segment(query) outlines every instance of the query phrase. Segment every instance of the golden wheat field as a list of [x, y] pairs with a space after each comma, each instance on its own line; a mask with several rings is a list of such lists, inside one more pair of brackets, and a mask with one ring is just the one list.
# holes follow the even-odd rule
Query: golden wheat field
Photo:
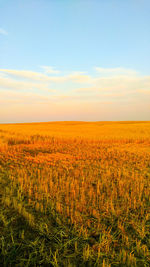
[[[38, 222], [34, 215], [34, 211], [41, 214], [43, 218], [48, 217], [50, 210], [57, 214], [57, 221], [74, 228], [78, 236], [83, 237], [86, 241], [80, 250], [81, 257], [84, 263], [90, 266], [148, 266], [149, 262], [149, 253], [148, 249], [149, 245], [149, 217], [150, 189], [149, 185], [150, 179], [150, 122], [52, 122], [50, 123], [14, 124], [6, 124], [0, 125], [0, 169], [1, 173], [7, 172], [8, 175], [9, 185], [5, 186], [2, 196], [2, 202], [5, 207], [10, 207], [16, 211], [29, 223], [30, 227], [34, 228]], [[55, 263], [51, 262], [52, 266], [65, 266], [65, 264], [59, 263], [59, 249], [55, 256]], [[84, 266], [74, 262], [69, 259], [66, 266]], [[74, 261], [78, 252], [79, 242], [75, 241]]]

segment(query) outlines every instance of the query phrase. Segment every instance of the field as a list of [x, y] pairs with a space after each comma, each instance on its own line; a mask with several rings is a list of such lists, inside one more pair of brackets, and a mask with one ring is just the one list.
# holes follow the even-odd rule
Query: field
[[149, 218], [150, 196], [150, 122], [54, 122], [50, 123], [16, 124], [0, 124], [0, 266], [93, 266], [101, 266], [105, 267], [116, 266], [149, 266], [150, 262], [149, 252], [150, 242], [150, 222]]

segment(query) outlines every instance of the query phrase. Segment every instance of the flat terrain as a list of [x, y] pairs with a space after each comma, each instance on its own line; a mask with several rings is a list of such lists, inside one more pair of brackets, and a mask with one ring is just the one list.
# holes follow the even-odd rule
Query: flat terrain
[[101, 266], [105, 267], [116, 266], [149, 266], [150, 262], [149, 252], [150, 242], [150, 220], [149, 216], [150, 198], [150, 122], [53, 122], [49, 123], [15, 124], [0, 124], [0, 266], [93, 266]]

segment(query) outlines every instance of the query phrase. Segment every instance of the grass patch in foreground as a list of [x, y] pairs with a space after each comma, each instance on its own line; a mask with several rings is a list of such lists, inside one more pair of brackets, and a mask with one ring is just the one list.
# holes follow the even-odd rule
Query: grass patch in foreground
[[[143, 249], [144, 250], [148, 245], [149, 238], [147, 233], [143, 242], [137, 240], [133, 244], [134, 252], [128, 252], [124, 247], [116, 247], [116, 248], [111, 255], [98, 250], [98, 245], [104, 243], [104, 246], [109, 237], [105, 237], [101, 233], [99, 236], [93, 233], [86, 238], [78, 235], [74, 228], [67, 225], [62, 224], [60, 219], [54, 211], [48, 214], [44, 214], [33, 209], [24, 200], [24, 208], [25, 212], [21, 214], [18, 208], [14, 208], [13, 203], [7, 203], [7, 197], [3, 198], [3, 195], [6, 194], [6, 188], [9, 188], [9, 173], [3, 169], [0, 174], [0, 183], [1, 181], [0, 190], [0, 266], [73, 266], [117, 266], [149, 266], [147, 251], [145, 251], [145, 258]], [[110, 233], [117, 245], [119, 233], [116, 222], [112, 218], [114, 223], [112, 232]], [[128, 231], [133, 233], [133, 230], [129, 226]], [[145, 242], [147, 246], [143, 246]], [[15, 205], [18, 207], [19, 203]], [[108, 220], [108, 227], [110, 222]]]

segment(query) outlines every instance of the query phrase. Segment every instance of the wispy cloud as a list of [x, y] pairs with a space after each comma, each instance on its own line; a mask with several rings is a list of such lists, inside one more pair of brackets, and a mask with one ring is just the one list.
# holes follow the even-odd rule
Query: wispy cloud
[[37, 72], [26, 70], [18, 70], [4, 69], [0, 69], [0, 73], [1, 73], [20, 79], [24, 79], [33, 80], [39, 82], [52, 82], [59, 83], [71, 81], [80, 83], [87, 82], [92, 82], [92, 80], [90, 76], [89, 75], [85, 75], [84, 72], [70, 72], [70, 73], [66, 75], [52, 76], [46, 75], [49, 73], [45, 74], [41, 73], [42, 72]]
[[41, 66], [41, 67], [44, 71], [46, 74], [59, 74], [60, 72], [60, 71], [55, 69], [54, 67], [50, 66]]
[[21, 81], [16, 79], [12, 79], [11, 77], [2, 77], [1, 75], [0, 80], [0, 89], [5, 89], [3, 88], [7, 89], [20, 91], [23, 90], [29, 91], [36, 90], [40, 90], [44, 91], [45, 90], [50, 92], [54, 92], [55, 90], [51, 88], [50, 89], [50, 85], [46, 83], [38, 83], [25, 81]]
[[[94, 93], [95, 92], [102, 92], [104, 91], [108, 93], [112, 93], [117, 91], [122, 92], [132, 92], [133, 90], [137, 91], [140, 90], [144, 92], [144, 90], [149, 91], [150, 89], [150, 76], [138, 75], [137, 71], [121, 68], [107, 69], [101, 68], [97, 68], [98, 74], [90, 75], [85, 72], [81, 72], [77, 71], [75, 72], [71, 72], [66, 75], [57, 76], [53, 75], [50, 76], [41, 72], [37, 72], [33, 71], [25, 70], [0, 69], [0, 87], [10, 88], [14, 89], [31, 88], [35, 88], [43, 90], [44, 88], [47, 90], [53, 89], [52, 86], [57, 84], [57, 87], [61, 89], [61, 87], [63, 88], [69, 84], [70, 88], [70, 92], [72, 91], [78, 93], [82, 92], [86, 94], [88, 92]], [[45, 68], [51, 68], [45, 66]]]
[[114, 68], [107, 68], [95, 67], [95, 70], [102, 76], [134, 76], [138, 74], [138, 72], [132, 69], [128, 69], [120, 67]]
[[[23, 110], [24, 106], [24, 115], [26, 110], [30, 110], [38, 120], [38, 116], [46, 120], [47, 113], [51, 118], [52, 114], [58, 115], [55, 119], [65, 116], [64, 119], [77, 119], [82, 117], [82, 119], [111, 119], [121, 113], [124, 113], [124, 118], [127, 119], [126, 116], [129, 107], [131, 113], [136, 114], [137, 118], [139, 114], [139, 118], [148, 118], [150, 102], [150, 76], [141, 75], [136, 71], [123, 68], [106, 69], [98, 67], [93, 75], [80, 71], [68, 72], [67, 75], [57, 71], [50, 67], [45, 67], [43, 72], [24, 70], [0, 69], [0, 114], [6, 113], [9, 117], [10, 104], [13, 111], [14, 110]], [[147, 114], [140, 117], [141, 105], [144, 110], [142, 114]], [[135, 113], [135, 109], [137, 109], [139, 113]], [[24, 116], [29, 120], [31, 119], [25, 115]], [[109, 117], [111, 113], [115, 115]], [[78, 118], [76, 118], [76, 114], [78, 114]], [[32, 111], [35, 106], [34, 112]], [[52, 73], [48, 73], [49, 70]]]
[[63, 76], [57, 76], [59, 77], [53, 76], [49, 76], [40, 72], [36, 72], [28, 70], [18, 70], [4, 69], [0, 69], [0, 72], [3, 73], [4, 73], [10, 76], [15, 77], [19, 79], [23, 79], [32, 80], [39, 82], [48, 82], [52, 81], [57, 82], [61, 82], [66, 81], [67, 77]]
[[8, 32], [2, 28], [0, 28], [0, 34], [4, 35], [8, 35]]

